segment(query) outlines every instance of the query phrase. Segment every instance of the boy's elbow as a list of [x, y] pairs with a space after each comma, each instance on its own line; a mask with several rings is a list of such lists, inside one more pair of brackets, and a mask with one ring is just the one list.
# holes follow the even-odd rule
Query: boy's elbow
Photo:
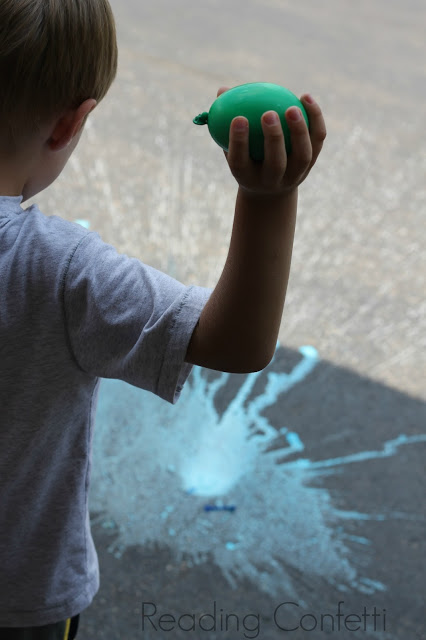
[[247, 374], [259, 372], [265, 369], [268, 365], [270, 361], [269, 361], [264, 364], [259, 364], [261, 365], [256, 364], [246, 367], [247, 366], [235, 367], [234, 373]]
[[225, 355], [224, 360], [225, 368], [221, 369], [226, 372], [244, 374], [259, 372], [265, 369], [270, 363], [273, 357], [265, 357], [263, 356], [258, 358], [252, 357], [244, 357], [238, 358], [238, 356], [232, 360], [227, 360]]
[[216, 354], [215, 357], [198, 360], [193, 358], [187, 358], [186, 362], [210, 369], [220, 371], [225, 373], [240, 374], [248, 374], [258, 372], [264, 370], [270, 362], [270, 360], [260, 362], [234, 360], [225, 356], [221, 358], [220, 354]]
[[258, 372], [264, 370], [271, 362], [273, 358], [273, 354], [269, 356], [269, 355], [261, 357], [260, 359], [255, 362], [255, 368], [253, 368], [251, 372]]
[[269, 356], [268, 354], [261, 353], [257, 356], [252, 349], [247, 349], [247, 356], [235, 356], [235, 359], [232, 365], [235, 369], [239, 369], [238, 373], [252, 373], [259, 372], [265, 369], [270, 363], [272, 361], [273, 355]]
[[252, 346], [248, 346], [244, 349], [240, 348], [236, 349], [228, 345], [216, 345], [211, 341], [200, 341], [195, 333], [189, 345], [186, 356], [185, 361], [192, 364], [202, 367], [229, 373], [245, 374], [257, 372], [261, 371], [269, 365], [274, 354], [256, 353]]

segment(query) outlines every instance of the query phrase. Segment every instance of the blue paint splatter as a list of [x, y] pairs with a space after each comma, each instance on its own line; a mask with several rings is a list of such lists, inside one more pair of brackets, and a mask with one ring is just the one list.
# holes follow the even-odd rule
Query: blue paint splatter
[[[346, 519], [381, 519], [381, 516], [340, 511], [334, 508], [327, 489], [307, 486], [307, 481], [342, 465], [395, 455], [399, 447], [423, 441], [426, 436], [401, 436], [385, 443], [382, 451], [371, 451], [315, 462], [302, 458], [279, 465], [276, 461], [305, 450], [301, 437], [287, 426], [273, 427], [260, 412], [277, 402], [278, 396], [305, 380], [321, 360], [313, 346], [300, 347], [302, 358], [290, 373], [258, 372], [248, 375], [223, 414], [219, 416], [214, 405], [214, 396], [228, 381], [230, 374], [223, 373], [210, 383], [202, 374], [202, 369], [195, 367], [177, 405], [171, 405], [148, 393], [116, 380], [102, 380], [95, 433], [90, 504], [92, 510], [108, 512], [107, 522], [113, 520], [118, 537], [109, 550], [118, 558], [129, 545], [163, 544], [172, 550], [177, 562], [190, 555], [196, 565], [212, 558], [230, 584], [236, 588], [240, 579], [250, 579], [271, 595], [297, 593], [283, 562], [305, 573], [324, 577], [340, 591], [355, 589], [365, 594], [386, 589], [382, 583], [358, 574], [358, 569], [348, 558], [357, 559], [346, 546], [345, 541], [358, 542], [360, 550], [371, 543], [366, 538], [346, 535], [340, 522]], [[260, 374], [268, 375], [264, 391], [244, 406]], [[206, 499], [219, 508], [210, 514], [205, 514]], [[276, 450], [267, 450], [283, 437], [287, 443]], [[227, 511], [223, 505], [236, 505], [236, 511]], [[257, 568], [266, 564], [268, 571]]]
[[76, 221], [75, 219], [75, 223], [89, 230], [91, 228], [91, 224], [89, 221], [81, 219], [77, 219]]
[[402, 434], [396, 438], [385, 442], [382, 451], [366, 451], [346, 456], [313, 462], [307, 459], [299, 459], [287, 464], [287, 468], [295, 467], [313, 470], [322, 468], [340, 466], [346, 464], [368, 460], [392, 456], [396, 454], [399, 446], [408, 444], [412, 444], [420, 442], [426, 442], [426, 435], [422, 434], [411, 436], [407, 436]]

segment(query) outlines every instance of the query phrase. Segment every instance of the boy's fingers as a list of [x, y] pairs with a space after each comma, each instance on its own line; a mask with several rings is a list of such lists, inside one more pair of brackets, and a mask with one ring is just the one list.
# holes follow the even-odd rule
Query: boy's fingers
[[312, 143], [312, 159], [310, 167], [311, 169], [314, 165], [323, 146], [324, 141], [327, 135], [326, 125], [319, 105], [315, 102], [309, 102], [309, 94], [305, 94], [300, 99], [306, 109], [310, 124], [310, 136]]
[[[285, 117], [290, 129], [291, 141], [292, 148], [288, 163], [288, 168], [286, 174], [287, 179], [295, 182], [299, 182], [308, 170], [312, 162], [313, 150], [308, 128], [299, 108], [291, 107], [286, 112]], [[297, 112], [300, 118], [295, 120], [291, 117]]]
[[[305, 179], [315, 163], [322, 149], [327, 134], [325, 122], [320, 107], [308, 94], [304, 94], [300, 99], [306, 110], [309, 120], [309, 130], [303, 117], [297, 121], [292, 120], [290, 115], [294, 108], [288, 109], [285, 116], [290, 129], [292, 144], [292, 153], [287, 161], [286, 153], [282, 153], [283, 145], [281, 125], [270, 127], [263, 125], [265, 140], [265, 155], [264, 164], [286, 173], [287, 180], [300, 182]], [[235, 126], [237, 120], [248, 120], [241, 116], [233, 119], [230, 127], [229, 146], [228, 152], [223, 152], [232, 172], [236, 177], [241, 172], [246, 174], [250, 163], [248, 149], [249, 138], [248, 131], [238, 131]], [[217, 97], [231, 88], [222, 85], [217, 92]]]
[[[269, 111], [262, 115], [262, 127], [264, 135], [264, 160], [263, 165], [265, 173], [274, 185], [278, 180], [280, 180], [285, 172], [287, 164], [287, 157], [285, 149], [284, 136], [281, 124], [276, 111]], [[266, 116], [272, 113], [277, 117], [277, 121], [271, 125], [266, 122]]]
[[248, 126], [244, 129], [240, 129], [236, 126], [238, 122], [245, 121], [248, 125], [248, 120], [241, 116], [232, 119], [229, 138], [229, 146], [227, 155], [226, 155], [229, 166], [232, 173], [237, 179], [244, 173], [246, 173], [249, 163], [249, 131]]
[[218, 89], [217, 96], [218, 97], [223, 93], [229, 90], [229, 87], [221, 87]]

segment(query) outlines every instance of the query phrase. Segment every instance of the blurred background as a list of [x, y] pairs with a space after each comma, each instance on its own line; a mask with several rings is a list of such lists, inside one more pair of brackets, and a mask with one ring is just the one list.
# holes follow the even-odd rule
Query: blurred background
[[[24, 205], [36, 202], [45, 215], [57, 215], [98, 232], [106, 242], [185, 283], [214, 288], [223, 270], [230, 242], [237, 188], [221, 149], [212, 141], [207, 128], [194, 126], [192, 118], [211, 107], [220, 86], [231, 87], [248, 82], [271, 82], [285, 86], [299, 96], [309, 91], [322, 107], [329, 135], [316, 166], [300, 188], [298, 220], [288, 292], [275, 359], [261, 374], [231, 375], [195, 368], [176, 406], [116, 380], [102, 381], [95, 434], [90, 508], [101, 573], [101, 588], [92, 606], [81, 615], [79, 638], [225, 638], [298, 638], [353, 637], [355, 630], [366, 638], [425, 639], [425, 485], [426, 415], [425, 226], [426, 6], [423, 0], [322, 0], [200, 0], [141, 2], [134, 0], [111, 0], [119, 37], [119, 74], [108, 95], [90, 117], [79, 146], [58, 181]], [[160, 614], [174, 615], [175, 624], [158, 626]], [[212, 614], [204, 630], [199, 624], [201, 614]]]

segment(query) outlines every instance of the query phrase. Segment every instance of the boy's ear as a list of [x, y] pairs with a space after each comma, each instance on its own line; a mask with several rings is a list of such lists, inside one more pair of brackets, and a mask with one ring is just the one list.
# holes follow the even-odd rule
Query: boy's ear
[[98, 105], [95, 99], [89, 99], [82, 103], [78, 109], [70, 110], [63, 115], [57, 122], [48, 142], [50, 151], [59, 151], [68, 146], [84, 125], [90, 112]]

